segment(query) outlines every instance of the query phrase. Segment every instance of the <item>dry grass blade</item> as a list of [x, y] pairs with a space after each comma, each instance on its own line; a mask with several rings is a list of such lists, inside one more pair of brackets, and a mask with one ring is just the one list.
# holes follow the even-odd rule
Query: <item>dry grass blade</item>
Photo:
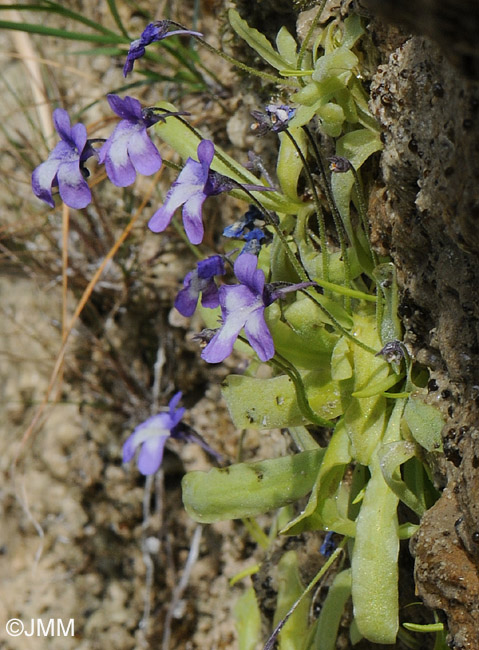
[[[42, 77], [38, 57], [33, 46], [32, 40], [28, 33], [19, 31], [13, 31], [11, 35], [14, 45], [27, 70], [27, 74], [30, 84], [34, 102], [38, 114], [39, 122], [43, 135], [46, 141], [53, 134], [54, 130], [51, 115], [51, 108]], [[19, 12], [13, 10], [9, 12], [11, 19], [21, 23], [21, 19]]]

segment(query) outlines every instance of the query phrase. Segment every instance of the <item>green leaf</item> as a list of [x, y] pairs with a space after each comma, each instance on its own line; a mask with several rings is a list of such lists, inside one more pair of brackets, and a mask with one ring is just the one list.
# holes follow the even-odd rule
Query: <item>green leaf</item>
[[290, 427], [289, 431], [291, 438], [299, 451], [303, 451], [314, 450], [319, 447], [318, 443], [315, 441], [313, 437], [305, 427], [301, 426], [297, 427]]
[[[288, 551], [282, 557], [278, 565], [277, 581], [278, 587], [278, 594], [273, 624], [274, 628], [287, 616], [293, 606], [301, 597], [305, 590], [300, 577], [298, 557], [295, 551]], [[296, 650], [301, 647], [308, 633], [308, 621], [311, 596], [309, 595], [301, 600], [283, 626], [279, 635], [279, 650]]]
[[234, 31], [267, 62], [273, 67], [279, 70], [290, 67], [290, 62], [285, 59], [276, 52], [266, 37], [256, 29], [250, 28], [247, 22], [241, 18], [238, 12], [232, 8], [228, 12], [229, 21]]
[[391, 263], [385, 263], [377, 266], [373, 271], [373, 276], [384, 297], [384, 310], [382, 314], [380, 327], [381, 333], [381, 341], [383, 345], [392, 341], [401, 339], [401, 325], [398, 316], [398, 308], [399, 304], [398, 295], [398, 290], [395, 266]]
[[322, 106], [317, 110], [317, 114], [321, 122], [321, 129], [328, 135], [332, 137], [337, 137], [341, 134], [345, 115], [341, 106], [332, 102], [328, 102]]
[[[353, 359], [353, 379], [345, 381], [341, 386], [345, 411], [344, 418], [344, 423], [352, 444], [353, 458], [364, 465], [369, 465], [371, 461], [371, 456], [381, 439], [385, 429], [386, 421], [386, 398], [379, 396], [358, 398], [352, 397], [351, 392], [362, 391], [373, 383], [383, 381], [390, 373], [389, 366], [382, 357], [375, 356], [358, 346], [352, 345]], [[354, 327], [351, 331], [353, 335], [374, 349], [381, 350], [381, 344], [377, 333], [375, 316], [372, 310], [364, 310], [354, 313]]]
[[330, 587], [329, 587], [327, 596], [323, 604], [317, 623], [314, 637], [314, 641], [310, 648], [312, 650], [319, 648], [322, 650], [335, 650], [338, 632], [341, 619], [343, 615], [345, 605], [351, 594], [352, 579], [351, 578], [351, 569], [345, 569], [336, 575]]
[[[115, 35], [115, 33], [101, 25], [101, 23], [93, 21], [83, 15], [68, 9], [58, 4], [58, 3], [51, 2], [47, 5], [27, 4], [16, 4], [0, 5], [0, 10], [15, 10], [19, 11], [26, 10], [36, 12], [45, 12], [49, 14], [57, 14], [85, 25], [95, 30], [104, 34]], [[16, 23], [21, 25], [24, 23]]]
[[0, 20], [0, 29], [7, 29], [21, 31], [38, 34], [46, 36], [50, 36], [72, 40], [110, 44], [126, 43], [129, 41], [123, 36], [117, 35], [113, 33], [100, 33], [102, 34], [77, 32], [69, 30], [55, 28], [43, 25], [6, 21]]
[[[277, 161], [277, 166], [276, 170], [281, 189], [287, 197], [299, 202], [300, 200], [298, 196], [297, 187], [300, 174], [303, 170], [303, 166], [300, 158], [291, 140], [283, 133], [279, 134], [280, 144], [280, 148]], [[307, 155], [307, 142], [303, 129], [297, 127], [295, 128], [290, 128], [290, 132], [305, 156]]]
[[354, 391], [351, 395], [356, 398], [360, 398], [371, 397], [377, 395], [386, 391], [393, 386], [399, 381], [399, 377], [395, 373], [377, 381], [371, 383], [362, 390]]
[[[303, 425], [305, 420], [298, 405], [294, 384], [288, 376], [282, 375], [268, 379], [250, 377], [242, 375], [228, 375], [223, 384], [222, 393], [229, 409], [232, 420], [237, 428], [267, 429], [282, 427], [291, 427]], [[328, 369], [324, 369], [300, 373], [309, 403], [314, 412], [322, 418], [330, 420], [341, 414], [341, 407], [338, 384], [332, 381]]]
[[234, 606], [234, 613], [238, 638], [238, 650], [255, 650], [260, 639], [261, 627], [261, 616], [255, 593], [254, 587], [251, 587], [243, 593]]
[[266, 312], [266, 321], [273, 337], [276, 351], [285, 357], [298, 369], [314, 369], [320, 367], [326, 367], [329, 363], [334, 346], [338, 338], [337, 334], [329, 332], [325, 327], [323, 312], [309, 299], [301, 297], [284, 309], [282, 315], [279, 304], [272, 304]]
[[361, 24], [361, 20], [358, 14], [352, 14], [346, 18], [343, 24], [343, 34], [341, 42], [341, 47], [347, 48], [351, 48], [355, 45], [357, 41], [365, 32]]
[[351, 71], [359, 62], [357, 56], [352, 52], [345, 48], [337, 48], [334, 52], [324, 55], [317, 60], [314, 71], [312, 75], [312, 79], [317, 82], [321, 82], [333, 77], [338, 78], [344, 83], [348, 81], [351, 75]]
[[292, 68], [296, 65], [297, 49], [297, 44], [293, 36], [289, 32], [285, 26], [283, 26], [278, 33], [276, 39], [276, 45], [279, 53], [282, 58], [289, 63]]
[[414, 632], [421, 633], [425, 633], [440, 632], [444, 630], [444, 624], [440, 622], [435, 623], [425, 624], [410, 623], [404, 622], [406, 623], [401, 624], [407, 629]]
[[123, 24], [120, 16], [117, 9], [115, 0], [107, 0], [108, 5], [113, 18], [118, 27], [125, 37], [131, 40], [131, 38], [128, 34]]
[[371, 477], [366, 487], [365, 494], [356, 523], [356, 534], [351, 565], [352, 569], [352, 594], [355, 620], [360, 632], [365, 638], [374, 643], [395, 644], [398, 628], [398, 561], [399, 543], [397, 513], [398, 498], [390, 489], [384, 480], [379, 464], [379, 460], [375, 459], [370, 467]]
[[425, 511], [425, 505], [422, 500], [415, 495], [401, 478], [399, 469], [401, 465], [414, 456], [416, 452], [414, 443], [403, 441], [396, 441], [381, 446], [378, 453], [381, 469], [384, 478], [389, 487], [399, 498], [404, 503], [413, 511], [421, 517]]
[[441, 432], [445, 422], [440, 412], [434, 407], [423, 402], [419, 397], [412, 395], [408, 401], [404, 413], [404, 417], [414, 439], [429, 452], [442, 450], [442, 443]]
[[343, 380], [351, 378], [353, 374], [352, 357], [352, 353], [347, 337], [341, 337], [338, 341], [333, 350], [331, 361], [331, 368], [332, 378], [337, 381]]
[[[326, 501], [333, 499], [344, 473], [346, 467], [351, 461], [350, 444], [346, 430], [341, 419], [336, 426], [331, 439], [329, 443], [308, 503], [302, 513], [281, 530], [281, 534], [297, 535], [304, 531], [311, 530], [326, 529], [322, 514]], [[347, 520], [340, 522], [341, 530], [335, 528], [331, 529], [354, 538], [354, 522]]]
[[198, 522], [209, 523], [222, 520], [252, 517], [290, 504], [305, 496], [311, 489], [319, 471], [325, 450], [317, 449], [290, 456], [251, 463], [242, 463], [219, 469], [215, 467], [208, 472], [189, 472], [182, 479], [183, 502], [189, 515]]

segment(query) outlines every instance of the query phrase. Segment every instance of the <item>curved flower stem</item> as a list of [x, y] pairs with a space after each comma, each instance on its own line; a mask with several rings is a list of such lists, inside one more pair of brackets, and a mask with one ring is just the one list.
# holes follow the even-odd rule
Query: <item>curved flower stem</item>
[[313, 195], [313, 199], [318, 219], [319, 230], [321, 246], [321, 252], [323, 271], [323, 276], [326, 281], [329, 281], [329, 261], [326, 237], [325, 228], [325, 221], [324, 216], [310, 168], [302, 151], [295, 139], [288, 129], [285, 129], [284, 132], [293, 145], [302, 163], [305, 172]]
[[[299, 87], [299, 83], [288, 80], [285, 80], [268, 73], [262, 72], [244, 64], [244, 63], [227, 54], [221, 50], [214, 47], [202, 38], [198, 36], [193, 37], [202, 45], [211, 52], [219, 56], [231, 64], [245, 72], [261, 78], [266, 81], [291, 87]], [[168, 21], [181, 29], [185, 29], [187, 28], [173, 21]]]
[[319, 426], [330, 428], [334, 428], [335, 424], [334, 422], [325, 419], [316, 414], [312, 409], [309, 403], [303, 381], [299, 372], [288, 360], [278, 353], [276, 353], [271, 362], [290, 377], [294, 384], [298, 406], [303, 416], [311, 422]]
[[[353, 336], [350, 332], [341, 325], [338, 321], [312, 294], [307, 291], [303, 289], [302, 292], [317, 305], [320, 309], [331, 321], [334, 327], [344, 336], [363, 349], [371, 354], [376, 355], [377, 351]], [[318, 281], [317, 284], [321, 284]]]
[[370, 243], [369, 234], [369, 225], [367, 219], [367, 213], [366, 204], [363, 191], [360, 182], [359, 174], [353, 165], [351, 163], [351, 168], [354, 178], [354, 187], [358, 201], [358, 209], [363, 229], [369, 245], [369, 251], [375, 268], [378, 264], [378, 258]]
[[[215, 148], [215, 157], [223, 164], [234, 174], [240, 176], [245, 184], [249, 184], [250, 180], [246, 175], [241, 173], [241, 169], [232, 165], [229, 160], [225, 157]], [[187, 128], [197, 137], [199, 141], [202, 141], [204, 138], [202, 134], [186, 120], [176, 113], [173, 117], [174, 117], [178, 120]], [[181, 169], [181, 165], [176, 168]], [[241, 189], [243, 188], [240, 183]]]
[[[273, 358], [268, 360], [280, 370], [291, 378], [294, 386], [297, 399], [298, 406], [303, 416], [312, 423], [325, 428], [334, 428], [335, 423], [329, 420], [322, 418], [313, 411], [308, 400], [305, 387], [300, 374], [296, 368], [284, 357], [280, 353], [276, 352]], [[240, 335], [238, 339], [249, 345], [247, 339]]]
[[[322, 176], [324, 181], [324, 187], [326, 198], [332, 214], [338, 236], [340, 242], [341, 254], [343, 259], [345, 271], [345, 281], [347, 286], [351, 286], [351, 270], [346, 242], [344, 225], [342, 221], [341, 216], [334, 199], [322, 156], [316, 141], [308, 127], [304, 124], [303, 129], [307, 137], [312, 148]], [[350, 306], [349, 301], [346, 307], [349, 311]]]
[[273, 219], [268, 211], [264, 207], [259, 200], [255, 197], [253, 193], [238, 182], [233, 179], [229, 179], [237, 185], [238, 189], [245, 193], [258, 208], [263, 216], [266, 224], [272, 226], [283, 246], [288, 259], [292, 265], [302, 282], [310, 282], [311, 280], [307, 274], [307, 273], [292, 251], [282, 230], [280, 224]]
[[319, 280], [315, 280], [315, 283], [324, 288], [330, 290], [335, 293], [343, 295], [349, 298], [355, 298], [360, 300], [364, 300], [368, 302], [372, 302], [379, 303], [380, 301], [377, 295], [367, 294], [361, 291], [348, 288], [331, 282], [327, 282], [321, 279]]

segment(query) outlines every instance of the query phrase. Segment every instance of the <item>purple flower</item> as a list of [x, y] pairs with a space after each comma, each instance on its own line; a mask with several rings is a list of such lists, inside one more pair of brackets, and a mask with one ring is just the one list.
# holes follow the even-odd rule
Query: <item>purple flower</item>
[[248, 190], [267, 191], [274, 189], [258, 185], [240, 184], [210, 169], [214, 154], [214, 143], [208, 140], [202, 140], [199, 144], [197, 150], [198, 162], [191, 158], [188, 158], [176, 181], [172, 185], [166, 196], [164, 203], [149, 220], [148, 227], [155, 233], [162, 232], [167, 228], [176, 209], [182, 205], [183, 222], [186, 234], [192, 244], [200, 244], [203, 238], [204, 230], [202, 219], [202, 206], [206, 198], [228, 191], [236, 187], [242, 187]]
[[197, 147], [198, 162], [191, 158], [188, 158], [184, 167], [168, 192], [164, 203], [156, 212], [149, 221], [148, 226], [155, 233], [162, 232], [166, 229], [170, 222], [176, 209], [183, 204], [183, 220], [186, 233], [192, 244], [198, 244], [202, 242], [204, 231], [202, 220], [202, 205], [206, 198], [231, 189], [235, 186], [229, 179], [209, 169], [214, 156], [214, 144], [208, 140], [202, 140]]
[[168, 32], [171, 21], [167, 20], [161, 20], [147, 25], [141, 36], [130, 44], [130, 47], [123, 70], [123, 74], [125, 77], [132, 71], [135, 60], [141, 58], [145, 53], [145, 47], [154, 42], [156, 42], [170, 36], [182, 34], [187, 34], [202, 37], [201, 33], [184, 29]]
[[234, 270], [240, 285], [225, 285], [219, 288], [219, 298], [222, 314], [223, 325], [204, 349], [201, 355], [204, 360], [210, 363], [217, 363], [223, 361], [232, 351], [234, 343], [243, 326], [249, 342], [262, 362], [272, 358], [275, 352], [273, 340], [265, 321], [264, 314], [265, 307], [271, 303], [268, 293], [265, 289], [265, 276], [263, 271], [257, 268], [257, 259], [255, 255], [246, 253], [237, 258], [234, 265]]
[[242, 238], [246, 231], [255, 229], [256, 225], [255, 222], [258, 220], [264, 221], [264, 218], [260, 211], [253, 203], [240, 219], [224, 229], [223, 236], [230, 238]]
[[335, 549], [336, 549], [337, 545], [334, 540], [335, 533], [332, 531], [328, 531], [325, 536], [322, 544], [320, 548], [320, 552], [324, 557], [329, 558]]
[[145, 421], [137, 426], [123, 445], [123, 463], [129, 462], [135, 454], [137, 448], [141, 446], [137, 462], [139, 471], [144, 475], [149, 475], [155, 473], [161, 465], [166, 441], [172, 434], [182, 418], [185, 412], [184, 408], [175, 409], [182, 396], [182, 392], [177, 392], [169, 402], [169, 412], [163, 412], [149, 418]]
[[259, 137], [270, 131], [277, 133], [281, 132], [287, 129], [290, 121], [294, 117], [296, 110], [293, 108], [286, 105], [277, 105], [271, 104], [265, 107], [265, 113], [256, 110], [251, 112], [256, 121], [251, 128]]
[[270, 242], [272, 238], [269, 232], [263, 230], [256, 226], [256, 221], [264, 221], [264, 217], [255, 205], [250, 205], [248, 210], [240, 219], [224, 229], [223, 236], [230, 238], [243, 239], [246, 243], [240, 253], [241, 254], [249, 253], [257, 255], [261, 249], [261, 245]]
[[137, 99], [128, 96], [123, 99], [115, 95], [111, 94], [106, 97], [112, 109], [122, 119], [115, 128], [111, 135], [101, 148], [99, 152], [99, 163], [105, 163], [107, 175], [116, 186], [125, 187], [135, 182], [137, 172], [147, 176], [156, 173], [161, 167], [162, 159], [156, 147], [150, 139], [147, 133], [147, 128], [166, 117], [162, 115], [156, 115], [149, 109], [142, 110], [141, 103]]
[[91, 192], [84, 176], [88, 173], [83, 167], [84, 162], [96, 153], [87, 139], [87, 130], [83, 124], [78, 123], [71, 127], [69, 116], [64, 109], [56, 108], [53, 114], [54, 125], [61, 139], [50, 154], [47, 160], [39, 165], [32, 174], [32, 188], [35, 195], [52, 207], [56, 207], [52, 195], [52, 186], [58, 186], [61, 198], [69, 207], [81, 209], [87, 206], [91, 200]]
[[219, 304], [219, 300], [218, 289], [214, 281], [214, 276], [225, 274], [224, 260], [221, 256], [215, 255], [199, 262], [196, 269], [188, 273], [185, 278], [183, 283], [184, 287], [178, 294], [175, 301], [175, 307], [183, 316], [190, 317], [194, 312], [197, 305], [200, 292], [202, 295], [201, 302], [204, 307], [209, 308], [216, 308]]
[[255, 255], [258, 255], [261, 249], [262, 244], [266, 242], [267, 238], [266, 234], [259, 228], [254, 228], [254, 229], [244, 234], [243, 238], [247, 243], [242, 247], [244, 248], [240, 251], [240, 255], [247, 254], [251, 253]]

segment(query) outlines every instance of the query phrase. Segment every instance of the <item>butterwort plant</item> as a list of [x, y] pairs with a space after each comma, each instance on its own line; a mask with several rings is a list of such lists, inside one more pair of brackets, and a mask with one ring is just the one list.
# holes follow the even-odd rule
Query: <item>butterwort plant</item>
[[[309, 497], [280, 532], [298, 536], [304, 531], [329, 531], [321, 552], [334, 558], [348, 549], [348, 566], [338, 582], [344, 603], [352, 595], [356, 635], [375, 643], [394, 644], [399, 630], [398, 581], [399, 538], [412, 535], [416, 521], [398, 525], [397, 509], [400, 499], [420, 518], [426, 507], [426, 497], [416, 491], [429, 480], [420, 460], [419, 445], [430, 451], [439, 447], [442, 423], [420, 399], [421, 386], [414, 385], [408, 355], [388, 358], [381, 350], [402, 348], [394, 268], [388, 260], [379, 260], [369, 244], [359, 168], [382, 144], [359, 85], [359, 58], [351, 50], [364, 31], [358, 17], [348, 16], [339, 34], [333, 21], [323, 30], [313, 46], [310, 33], [300, 49], [286, 29], [278, 34], [276, 49], [236, 13], [229, 11], [231, 25], [284, 78], [268, 76], [282, 85], [295, 107], [282, 100], [253, 113], [256, 135], [278, 135], [277, 187], [256, 177], [185, 121], [172, 105], [143, 108], [135, 97], [108, 95], [109, 106], [121, 120], [96, 153], [83, 124], [72, 125], [66, 112], [58, 108], [53, 117], [61, 141], [31, 176], [34, 194], [54, 207], [52, 188], [58, 185], [61, 198], [72, 207], [85, 207], [91, 199], [84, 164], [95, 154], [115, 186], [124, 187], [134, 183], [137, 173], [152, 175], [162, 167], [162, 156], [147, 132], [152, 126], [160, 138], [180, 154], [184, 164], [147, 226], [156, 235], [167, 230], [176, 211], [181, 208], [183, 231], [200, 259], [186, 277], [174, 303], [178, 311], [189, 318], [201, 302], [203, 308], [215, 309], [220, 319], [208, 333], [201, 358], [209, 364], [227, 360], [242, 333], [251, 346], [249, 371], [228, 376], [223, 383], [223, 394], [236, 428], [287, 430], [299, 453], [258, 463], [236, 463], [224, 469], [187, 473], [183, 480], [183, 500], [188, 513], [199, 522], [252, 517]], [[185, 409], [179, 406], [181, 392], [174, 394], [165, 410], [139, 424], [123, 445], [123, 461], [130, 462], [138, 452], [138, 470], [149, 476], [161, 467], [165, 446], [170, 437], [198, 443], [198, 439], [183, 421]], [[251, 202], [250, 210], [224, 230], [229, 254], [205, 247], [203, 205], [208, 198], [236, 191], [235, 199]], [[296, 635], [307, 634], [314, 647], [334, 648], [340, 617], [327, 615], [337, 602], [334, 581], [316, 626], [306, 617], [295, 628]], [[148, 24], [138, 40], [132, 41], [123, 70], [126, 76], [149, 45], [175, 34], [201, 36], [168, 20]], [[320, 133], [338, 138], [327, 147], [336, 152], [329, 177], [322, 157]], [[406, 461], [415, 462], [416, 481], [404, 481], [399, 467]], [[259, 361], [270, 365], [271, 377], [254, 376]], [[319, 449], [316, 427], [321, 427], [329, 443]], [[230, 250], [238, 238], [241, 249]]]

